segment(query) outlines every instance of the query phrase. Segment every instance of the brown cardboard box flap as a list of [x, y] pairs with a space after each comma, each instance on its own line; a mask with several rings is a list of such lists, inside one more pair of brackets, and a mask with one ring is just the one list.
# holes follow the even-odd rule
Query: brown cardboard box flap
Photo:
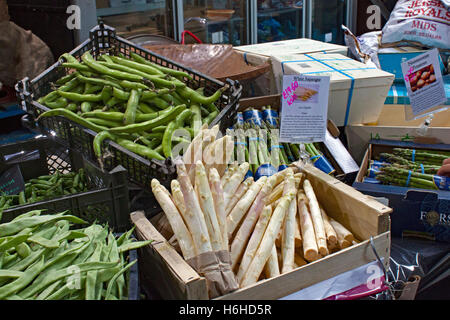
[[225, 250], [220, 250], [222, 251], [206, 252], [186, 261], [192, 267], [202, 276], [206, 279], [210, 299], [229, 293], [238, 289], [239, 287], [234, 274], [231, 269], [231, 260], [229, 252]]

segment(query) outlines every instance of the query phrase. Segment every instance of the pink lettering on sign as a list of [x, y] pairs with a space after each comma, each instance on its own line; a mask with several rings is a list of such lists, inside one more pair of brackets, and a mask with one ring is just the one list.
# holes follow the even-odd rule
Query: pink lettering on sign
[[287, 100], [289, 106], [295, 101], [296, 97], [295, 93], [294, 93], [297, 88], [298, 88], [298, 84], [297, 80], [294, 80], [289, 86], [284, 89], [282, 94], [284, 100]]
[[407, 75], [405, 77], [405, 81], [408, 82], [409, 82], [409, 81], [413, 76], [413, 69], [411, 66], [410, 69], [408, 71]]

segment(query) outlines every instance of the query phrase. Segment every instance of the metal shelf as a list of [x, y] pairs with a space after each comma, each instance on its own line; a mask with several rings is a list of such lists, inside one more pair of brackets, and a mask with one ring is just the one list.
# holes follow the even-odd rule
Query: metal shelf
[[138, 5], [129, 5], [116, 7], [102, 8], [97, 9], [97, 17], [102, 17], [107, 16], [118, 15], [136, 12], [140, 12], [152, 10], [165, 9], [165, 3], [163, 0], [162, 2], [156, 3], [150, 3]]

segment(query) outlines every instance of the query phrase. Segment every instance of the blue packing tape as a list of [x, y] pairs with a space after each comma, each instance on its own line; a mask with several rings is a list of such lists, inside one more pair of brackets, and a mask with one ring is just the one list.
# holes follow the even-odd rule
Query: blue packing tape
[[249, 65], [247, 58], [247, 54], [245, 51], [244, 56], [244, 60], [247, 65]]
[[349, 93], [346, 110], [344, 124], [345, 127], [348, 123], [348, 121], [350, 110], [352, 98], [354, 86], [354, 81], [355, 79], [350, 75], [329, 65], [326, 63], [311, 56], [307, 54], [304, 55], [306, 56], [336, 71], [350, 78], [351, 80], [351, 84], [350, 88]]

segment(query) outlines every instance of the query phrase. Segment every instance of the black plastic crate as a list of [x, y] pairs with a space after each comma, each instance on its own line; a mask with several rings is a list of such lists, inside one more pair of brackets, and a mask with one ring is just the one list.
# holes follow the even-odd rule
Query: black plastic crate
[[[188, 86], [194, 89], [204, 87], [205, 95], [210, 95], [220, 88], [224, 87], [225, 83], [210, 77], [138, 46], [120, 37], [116, 36], [115, 29], [104, 25], [99, 25], [91, 30], [89, 39], [69, 53], [81, 61], [81, 55], [89, 50], [95, 59], [101, 54], [107, 52], [112, 55], [122, 54], [129, 57], [130, 52], [134, 52], [155, 63], [166, 67], [187, 72], [193, 80], [184, 79]], [[176, 171], [170, 158], [164, 161], [146, 159], [128, 151], [109, 140], [104, 143], [104, 147], [113, 155], [104, 161], [104, 169], [110, 169], [119, 164], [127, 169], [129, 178], [134, 182], [146, 187], [150, 184], [152, 178], [157, 178], [165, 185], [176, 176]], [[16, 85], [16, 91], [24, 109], [35, 117], [49, 109], [35, 101], [51, 91], [50, 84], [66, 74], [67, 70], [59, 67], [62, 61], [59, 61], [31, 81], [27, 77]], [[94, 132], [78, 125], [62, 117], [53, 117], [40, 120], [40, 127], [66, 141], [67, 145], [79, 151], [93, 161], [97, 161], [94, 154], [92, 142], [95, 136]], [[236, 108], [242, 91], [242, 87], [239, 82], [227, 79], [228, 88], [215, 104], [221, 112], [211, 123], [210, 127], [221, 123], [221, 119], [226, 119], [236, 112]]]
[[43, 175], [53, 174], [57, 171], [64, 173], [76, 171], [83, 167], [88, 183], [88, 191], [64, 196], [33, 203], [11, 207], [3, 211], [2, 223], [10, 221], [19, 215], [33, 210], [44, 209], [50, 213], [55, 213], [69, 210], [71, 214], [78, 216], [89, 222], [107, 223], [116, 232], [124, 232], [132, 226], [129, 217], [129, 197], [127, 173], [125, 169], [119, 166], [110, 171], [101, 170], [97, 165], [86, 159], [79, 153], [70, 149], [51, 138], [44, 136], [39, 136], [30, 140], [6, 145], [0, 147], [0, 173], [18, 164], [25, 181]]

